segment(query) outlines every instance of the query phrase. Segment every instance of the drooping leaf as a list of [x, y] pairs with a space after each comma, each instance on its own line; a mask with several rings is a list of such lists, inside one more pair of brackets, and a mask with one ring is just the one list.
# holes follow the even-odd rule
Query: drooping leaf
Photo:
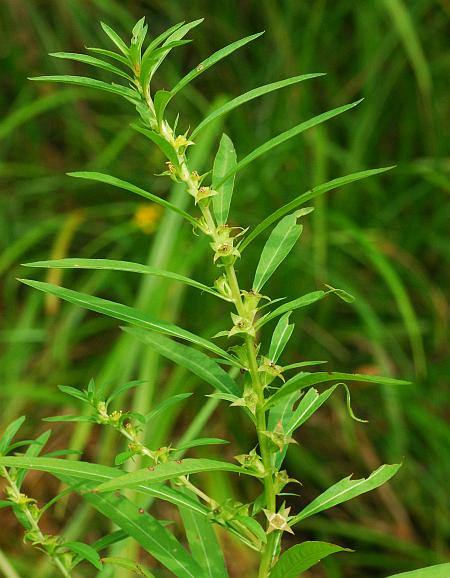
[[324, 75], [326, 73], [310, 73], [271, 83], [251, 90], [229, 101], [212, 112], [202, 121], [200, 123], [192, 133], [190, 138], [194, 139], [200, 131], [213, 121], [234, 109], [247, 102], [263, 95], [297, 83]]
[[200, 472], [213, 471], [224, 471], [233, 472], [241, 474], [255, 475], [253, 473], [233, 464], [219, 460], [186, 458], [188, 459], [172, 461], [156, 465], [153, 467], [141, 469], [130, 473], [125, 474], [117, 478], [101, 484], [96, 489], [97, 492], [108, 492], [138, 486], [144, 484], [156, 484], [185, 475], [189, 475]]
[[0, 456], [7, 452], [10, 444], [12, 440], [19, 430], [25, 420], [25, 416], [21, 416], [8, 425], [4, 432], [0, 437]]
[[253, 282], [253, 288], [255, 292], [259, 293], [262, 288], [277, 268], [290, 252], [301, 234], [303, 227], [297, 223], [298, 213], [296, 212], [283, 218], [276, 226], [270, 235], [262, 251]]
[[[222, 181], [228, 180], [231, 175], [236, 173], [245, 167], [253, 161], [269, 151], [273, 148], [302, 133], [303, 132], [353, 108], [359, 104], [363, 99], [357, 101], [331, 110], [316, 116], [274, 137], [255, 149], [241, 160], [237, 164], [235, 168], [223, 177]], [[223, 183], [219, 182], [216, 186], [219, 186]]]
[[[228, 574], [226, 570], [225, 563], [221, 547], [218, 541], [212, 525], [210, 521], [204, 517], [184, 508], [179, 508], [190, 550], [194, 559], [203, 569], [205, 577], [212, 578], [227, 578]], [[183, 493], [188, 493], [184, 489]]]
[[260, 234], [275, 222], [301, 205], [330, 191], [350, 183], [386, 172], [394, 168], [394, 166], [380, 168], [360, 171], [341, 177], [332, 180], [317, 186], [293, 199], [293, 200], [276, 210], [260, 223], [248, 234], [239, 247], [241, 254], [249, 244]]
[[294, 329], [294, 324], [289, 324], [289, 320], [290, 312], [289, 312], [282, 316], [277, 324], [273, 333], [269, 349], [269, 359], [274, 363], [276, 363], [288, 342]]
[[96, 568], [100, 570], [102, 569], [102, 563], [99, 555], [97, 551], [87, 544], [81, 542], [75, 541], [70, 542], [65, 542], [64, 546], [73, 552], [78, 555], [76, 562], [76, 564], [82, 560], [86, 560], [92, 564]]
[[149, 315], [131, 307], [107, 300], [47, 283], [23, 279], [21, 282], [49, 294], [52, 294], [62, 299], [85, 308], [131, 324], [140, 327], [182, 339], [198, 345], [230, 361], [235, 365], [238, 365], [236, 359], [220, 348], [213, 343], [188, 331], [166, 322], [155, 319]]
[[30, 77], [29, 80], [44, 82], [50, 82], [70, 84], [91, 88], [115, 94], [123, 97], [135, 104], [140, 101], [139, 93], [133, 89], [113, 83], [109, 83], [98, 80], [85, 77], [69, 75], [55, 75], [51, 76]]
[[401, 466], [401, 464], [386, 464], [381, 466], [366, 478], [354, 480], [349, 476], [343, 479], [326, 490], [306, 506], [290, 523], [295, 524], [306, 518], [354, 498], [366, 492], [373, 490], [386, 482], [395, 475]]
[[392, 575], [386, 578], [449, 578], [450, 574], [450, 563], [446, 563], [432, 566], [398, 574]]
[[107, 71], [122, 77], [126, 79], [130, 82], [133, 81], [132, 77], [122, 70], [111, 64], [100, 59], [84, 54], [61, 52], [55, 53], [50, 53], [50, 56], [57, 58], [76, 61], [93, 66], [97, 68], [103, 69]]
[[293, 546], [282, 554], [270, 573], [269, 578], [298, 578], [304, 572], [321, 561], [324, 558], [334, 553], [345, 551], [351, 552], [351, 550], [329, 543], [308, 541]]
[[[122, 472], [116, 468], [80, 461], [75, 461], [56, 458], [20, 456], [0, 456], [0, 466], [20, 468], [48, 472], [63, 481], [70, 477], [76, 480], [95, 482], [95, 485], [122, 477]], [[175, 505], [192, 509], [198, 513], [206, 516], [209, 510], [201, 504], [175, 489], [162, 484], [149, 484], [143, 483], [134, 487], [135, 490], [145, 494], [171, 503]], [[80, 490], [77, 485], [76, 491]]]
[[295, 391], [299, 391], [310, 386], [329, 381], [335, 381], [339, 380], [346, 381], [356, 381], [389, 385], [409, 385], [410, 381], [401, 380], [387, 377], [359, 374], [352, 374], [337, 372], [317, 372], [313, 373], [300, 373], [289, 380], [268, 399], [268, 406], [271, 406], [285, 396]]
[[31, 267], [73, 269], [92, 269], [118, 271], [130, 272], [151, 275], [159, 277], [171, 279], [181, 282], [205, 292], [209, 293], [219, 298], [226, 299], [213, 289], [195, 280], [173, 272], [160, 269], [151, 266], [138, 263], [106, 259], [66, 258], [62, 259], [35, 262], [23, 264], [24, 266]]
[[224, 371], [220, 366], [209, 357], [202, 352], [151, 332], [129, 328], [126, 331], [136, 337], [141, 341], [149, 345], [160, 354], [177, 364], [191, 371], [196, 375], [223, 393], [230, 393], [235, 395], [239, 395], [239, 388], [229, 374]]
[[235, 179], [233, 175], [219, 186], [216, 186], [216, 183], [221, 180], [223, 176], [232, 170], [236, 166], [237, 160], [236, 153], [232, 140], [223, 132], [214, 162], [212, 176], [212, 187], [218, 194], [212, 197], [213, 209], [218, 225], [224, 225], [227, 221], [233, 193]]
[[197, 221], [190, 215], [164, 199], [161, 198], [132, 184], [107, 174], [92, 172], [83, 171], [79, 172], [75, 172], [67, 173], [68, 176], [101, 182], [107, 184], [130, 191], [131, 192], [148, 199], [158, 204], [179, 214], [195, 226], [197, 226]]

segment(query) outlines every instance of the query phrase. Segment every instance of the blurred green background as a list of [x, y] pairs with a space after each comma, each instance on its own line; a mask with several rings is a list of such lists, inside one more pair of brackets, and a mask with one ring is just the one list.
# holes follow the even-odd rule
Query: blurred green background
[[[154, 86], [165, 89], [211, 52], [243, 36], [265, 29], [266, 34], [198, 78], [171, 108], [181, 112], [181, 127], [194, 126], [218, 101], [272, 81], [307, 72], [327, 72], [327, 76], [270, 94], [228, 115], [223, 124], [205, 134], [195, 162], [206, 167], [212, 160], [222, 129], [231, 136], [241, 157], [271, 136], [321, 112], [365, 96], [360, 106], [272, 151], [245, 170], [237, 180], [231, 223], [251, 227], [272, 211], [310, 187], [354, 171], [396, 164], [397, 169], [336, 191], [317, 201], [300, 243], [268, 288], [272, 297], [294, 297], [328, 284], [347, 290], [357, 298], [352, 306], [332, 298], [294, 314], [296, 330], [284, 363], [305, 359], [328, 359], [330, 369], [394, 375], [413, 379], [414, 385], [397, 389], [358, 385], [353, 388], [354, 410], [370, 424], [351, 422], [339, 394], [304, 427], [288, 457], [289, 472], [302, 481], [301, 499], [310, 499], [327, 486], [350, 473], [365, 475], [381, 463], [403, 460], [402, 472], [386, 487], [305, 522], [297, 529], [301, 539], [323, 539], [356, 549], [356, 553], [331, 558], [310, 574], [311, 578], [373, 578], [449, 560], [450, 494], [449, 353], [448, 349], [450, 237], [449, 167], [445, 122], [449, 117], [448, 80], [450, 53], [447, 49], [450, 8], [445, 0], [385, 0], [354, 2], [347, 0], [223, 0], [219, 2], [195, 0], [2, 0], [0, 7], [2, 77], [0, 135], [0, 263], [1, 289], [0, 430], [21, 413], [27, 414], [27, 436], [44, 430], [41, 417], [75, 409], [57, 389], [57, 384], [84, 386], [91, 377], [116, 384], [128, 378], [146, 378], [150, 382], [123, 406], [141, 408], [182, 389], [198, 393], [180, 414], [174, 410], [150, 426], [149, 441], [157, 446], [178, 438], [196, 415], [213, 416], [202, 432], [230, 438], [229, 459], [255, 441], [236, 411], [206, 404], [197, 380], [147, 353], [121, 335], [117, 322], [79, 310], [19, 285], [15, 277], [31, 276], [141, 307], [209, 337], [224, 328], [224, 309], [207, 296], [158, 280], [105, 272], [38, 272], [20, 267], [21, 262], [68, 256], [103, 257], [159, 264], [210, 283], [214, 274], [205, 243], [198, 241], [173, 218], [114, 189], [65, 177], [69, 170], [96, 170], [113, 174], [162, 195], [170, 195], [167, 181], [153, 176], [162, 167], [161, 155], [128, 126], [135, 112], [118, 99], [87, 90], [27, 82], [26, 77], [44, 74], [81, 74], [111, 80], [81, 65], [47, 57], [49, 51], [83, 52], [85, 46], [110, 46], [98, 23], [102, 19], [126, 37], [137, 19], [146, 15], [152, 36], [177, 22], [205, 17], [205, 22], [190, 34], [193, 44], [175, 50], [161, 69]], [[8, 558], [21, 576], [52, 577], [51, 569], [17, 537], [21, 532], [12, 516], [2, 511], [0, 576]], [[94, 540], [108, 527], [75, 500], [54, 510], [45, 520], [47, 531]], [[71, 447], [83, 449], [85, 459], [110, 461], [118, 441], [101, 431], [55, 425], [52, 448]], [[252, 576], [255, 560], [232, 541], [227, 546], [233, 576]], [[218, 482], [217, 476], [205, 479], [213, 494], [251, 500], [251, 490], [238, 481]], [[34, 473], [26, 490], [42, 502], [59, 490], [55, 481]], [[263, 239], [248, 250], [240, 267], [244, 282], [249, 283]]]

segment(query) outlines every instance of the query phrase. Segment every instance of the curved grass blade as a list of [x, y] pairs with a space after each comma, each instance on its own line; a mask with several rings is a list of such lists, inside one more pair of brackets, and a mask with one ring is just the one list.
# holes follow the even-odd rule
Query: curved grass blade
[[359, 104], [363, 99], [354, 102], [331, 110], [316, 116], [278, 135], [255, 149], [241, 160], [237, 164], [235, 168], [224, 176], [221, 182], [216, 185], [219, 186], [234, 174], [241, 170], [253, 161], [273, 148], [300, 134], [305, 131], [353, 108]]
[[148, 199], [160, 205], [177, 213], [182, 216], [192, 224], [197, 227], [197, 221], [190, 215], [169, 202], [130, 183], [121, 179], [103, 173], [82, 171], [66, 173], [69, 175], [68, 176], [101, 182], [107, 184], [126, 190]]
[[236, 359], [220, 348], [213, 343], [188, 331], [166, 322], [155, 319], [149, 315], [129, 306], [54, 285], [42, 282], [22, 279], [21, 282], [49, 294], [54, 295], [64, 300], [80, 306], [87, 309], [106, 315], [133, 325], [182, 339], [198, 345], [230, 361], [235, 365], [238, 365]]
[[104, 82], [99, 80], [93, 79], [87, 77], [68, 75], [55, 75], [53, 76], [48, 76], [30, 77], [29, 80], [44, 82], [49, 82], [62, 83], [86, 87], [92, 88], [103, 91], [119, 95], [125, 98], [135, 104], [140, 103], [140, 97], [138, 92], [134, 90], [117, 84]]
[[315, 541], [307, 541], [293, 546], [282, 554], [270, 573], [269, 578], [297, 578], [304, 572], [321, 561], [324, 558], [334, 553], [345, 551], [351, 552], [352, 550], [328, 543]]
[[304, 227], [297, 223], [298, 216], [297, 212], [283, 218], [276, 226], [270, 235], [262, 251], [253, 282], [253, 290], [258, 293], [292, 249], [300, 236]]
[[325, 75], [327, 73], [309, 73], [274, 82], [251, 90], [229, 101], [209, 114], [195, 129], [192, 133], [190, 138], [193, 140], [203, 128], [216, 119], [226, 114], [232, 110], [249, 101], [269, 93], [299, 82]]
[[295, 391], [299, 391], [310, 386], [329, 381], [356, 381], [389, 385], [408, 385], [412, 382], [387, 377], [359, 374], [352, 374], [337, 372], [317, 372], [313, 373], [300, 373], [289, 380], [268, 399], [267, 403], [268, 407], [273, 406], [279, 400]]
[[317, 186], [295, 198], [291, 201], [275, 211], [255, 227], [243, 241], [239, 244], [239, 251], [241, 252], [260, 234], [275, 222], [301, 205], [325, 193], [350, 183], [386, 172], [394, 168], [394, 166], [389, 166], [370, 170], [360, 171], [341, 177], [332, 180]]
[[295, 524], [308, 517], [347, 501], [364, 493], [373, 490], [386, 482], [395, 475], [401, 466], [401, 464], [388, 464], [381, 466], [367, 477], [358, 480], [354, 480], [349, 476], [343, 479], [329, 488], [315, 499], [291, 520], [290, 524]]
[[186, 284], [225, 300], [227, 300], [213, 289], [197, 281], [170, 271], [161, 270], [151, 266], [132, 262], [104, 259], [65, 258], [63, 259], [33, 262], [24, 264], [24, 266], [33, 267], [71, 269], [93, 269], [130, 272], [135, 273], [146, 274], [175, 280]]
[[133, 78], [126, 73], [120, 69], [109, 63], [97, 58], [93, 57], [89, 55], [76, 53], [59, 52], [57, 53], [50, 53], [50, 56], [57, 58], [76, 61], [93, 66], [97, 68], [103, 69], [107, 71], [122, 77], [126, 79], [130, 82], [133, 82]]
[[315, 291], [304, 295], [292, 301], [285, 303], [274, 310], [268, 313], [259, 319], [255, 324], [255, 329], [259, 329], [268, 322], [273, 319], [287, 312], [290, 312], [296, 309], [310, 305], [321, 299], [326, 295], [326, 291]]
[[256, 474], [239, 466], [223, 461], [207, 459], [198, 459], [188, 458], [183, 460], [171, 461], [156, 465], [153, 467], [141, 469], [134, 472], [128, 473], [117, 478], [101, 484], [96, 489], [97, 492], [109, 492], [128, 488], [132, 488], [144, 484], [149, 485], [155, 483], [157, 484], [186, 475], [202, 472], [212, 471], [231, 472], [256, 476]]
[[126, 331], [151, 347], [161, 355], [171, 360], [176, 364], [186, 368], [221, 392], [229, 394], [240, 395], [239, 388], [229, 374], [224, 371], [216, 362], [202, 352], [164, 337], [155, 333], [127, 327]]
[[218, 194], [212, 197], [213, 209], [218, 225], [224, 225], [227, 221], [233, 193], [235, 179], [233, 175], [226, 181], [219, 186], [215, 185], [222, 177], [236, 166], [237, 162], [236, 152], [232, 140], [223, 132], [214, 162], [212, 176], [212, 187]]

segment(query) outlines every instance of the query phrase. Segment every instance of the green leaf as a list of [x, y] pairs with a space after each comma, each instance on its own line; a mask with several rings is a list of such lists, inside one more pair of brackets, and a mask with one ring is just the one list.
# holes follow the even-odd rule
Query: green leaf
[[268, 406], [272, 405], [285, 396], [295, 391], [299, 391], [307, 387], [329, 381], [343, 380], [346, 381], [355, 381], [388, 385], [408, 385], [412, 382], [387, 377], [359, 374], [352, 374], [337, 372], [317, 372], [313, 373], [300, 373], [289, 380], [274, 394], [268, 399]]
[[239, 246], [241, 254], [247, 246], [260, 234], [275, 222], [301, 205], [311, 200], [320, 196], [325, 193], [350, 183], [386, 172], [394, 168], [394, 166], [380, 168], [367, 170], [357, 172], [341, 177], [332, 180], [317, 186], [300, 195], [285, 205], [276, 210], [254, 228], [246, 237]]
[[43, 421], [50, 422], [82, 422], [97, 423], [97, 419], [93, 416], [73, 415], [60, 415], [58, 416], [52, 416], [44, 418], [43, 417]]
[[286, 435], [290, 435], [299, 427], [304, 423], [325, 403], [339, 385], [338, 383], [320, 394], [318, 392], [315, 388], [310, 388], [301, 400], [296, 409], [290, 415], [285, 428]]
[[102, 270], [121, 271], [144, 274], [176, 280], [225, 300], [227, 300], [213, 289], [195, 280], [173, 272], [160, 269], [151, 266], [138, 263], [106, 259], [65, 258], [63, 259], [33, 262], [24, 264], [24, 266], [31, 267], [74, 269], [95, 269]]
[[[253, 161], [273, 148], [302, 133], [303, 132], [353, 108], [359, 104], [363, 99], [354, 102], [331, 110], [316, 116], [274, 137], [255, 149], [241, 160], [237, 164], [235, 168], [224, 176], [222, 181], [228, 180], [231, 175], [236, 173], [245, 167]], [[223, 183], [219, 182], [216, 186], [219, 186]]]
[[[85, 500], [117, 526], [123, 530], [166, 568], [180, 578], [198, 578], [202, 576], [201, 569], [191, 556], [171, 533], [157, 520], [147, 512], [139, 508], [123, 496], [109, 495], [101, 495], [87, 491], [83, 496]], [[88, 484], [87, 489], [93, 488], [92, 484]]]
[[129, 56], [129, 48], [116, 32], [110, 27], [106, 23], [101, 22], [101, 26], [103, 30], [110, 39], [116, 46], [125, 56]]
[[213, 121], [234, 109], [247, 102], [270, 92], [278, 90], [287, 86], [324, 75], [324, 73], [313, 73], [302, 75], [271, 83], [251, 90], [229, 101], [212, 112], [198, 125], [191, 135], [191, 138], [194, 139], [200, 131]]
[[214, 162], [212, 176], [212, 187], [218, 194], [212, 198], [214, 212], [218, 225], [222, 225], [226, 224], [228, 218], [234, 186], [234, 174], [217, 188], [216, 183], [221, 180], [223, 176], [232, 170], [236, 166], [237, 160], [236, 153], [232, 140], [223, 132]]
[[109, 57], [110, 58], [119, 62], [127, 66], [128, 67], [130, 67], [130, 63], [128, 59], [125, 57], [115, 52], [106, 49], [94, 47], [86, 47], [86, 49], [94, 53]]
[[129, 570], [130, 570], [139, 576], [146, 578], [155, 578], [154, 574], [153, 574], [146, 568], [142, 564], [134, 562], [125, 558], [119, 557], [106, 557], [102, 559], [104, 564], [108, 564]]
[[450, 562], [445, 564], [441, 564], [428, 567], [408, 572], [392, 575], [386, 578], [449, 578], [450, 574]]
[[340, 289], [337, 289], [327, 284], [324, 285], [330, 290], [326, 293], [332, 293], [334, 294], [342, 300], [347, 303], [353, 303], [355, 300], [354, 296], [350, 295], [349, 293], [344, 290]]
[[[151, 332], [128, 328], [126, 331], [148, 345], [161, 355], [169, 359], [178, 365], [184, 367], [223, 393], [230, 393], [236, 395], [240, 395], [238, 387], [232, 378], [214, 361], [202, 352]], [[234, 361], [235, 366], [238, 362]]]
[[141, 100], [138, 92], [132, 89], [113, 83], [109, 83], [98, 80], [85, 77], [69, 75], [55, 75], [51, 76], [30, 77], [29, 80], [44, 82], [50, 82], [70, 84], [92, 88], [103, 91], [119, 95], [134, 103], [135, 104]]
[[76, 388], [68, 386], [60, 385], [59, 384], [58, 389], [64, 393], [78, 399], [84, 403], [86, 403], [88, 400], [86, 393]]
[[[35, 441], [33, 444], [28, 447], [25, 453], [25, 456], [32, 457], [38, 456], [45, 446], [49, 439], [51, 434], [51, 430], [46, 430], [48, 431], [42, 433]], [[19, 491], [27, 474], [27, 469], [18, 469], [15, 475], [15, 483]]]
[[107, 406], [115, 399], [128, 390], [139, 386], [149, 382], [146, 380], [134, 380], [123, 384], [122, 384], [115, 389], [106, 401]]
[[145, 128], [135, 124], [130, 125], [136, 130], [145, 136], [158, 146], [158, 147], [163, 153], [170, 162], [176, 167], [179, 165], [178, 157], [174, 149], [169, 142], [156, 132]]
[[262, 251], [253, 282], [253, 290], [258, 293], [291, 250], [301, 234], [303, 227], [297, 223], [298, 213], [296, 212], [283, 218], [276, 226], [270, 235]]
[[[194, 558], [203, 569], [205, 577], [214, 578], [227, 578], [228, 574], [226, 570], [223, 554], [212, 525], [210, 521], [204, 517], [184, 508], [180, 508], [180, 512], [189, 545], [190, 550]], [[183, 490], [185, 494], [187, 490]]]
[[176, 447], [177, 451], [185, 450], [190, 449], [196, 447], [212, 445], [217, 445], [228, 444], [229, 441], [219, 438], [197, 438], [181, 444], [176, 444], [177, 448]]
[[102, 564], [98, 552], [90, 546], [84, 543], [76, 541], [77, 542], [65, 542], [64, 546], [76, 554], [78, 554], [78, 558], [75, 562], [75, 564], [83, 560], [86, 560], [92, 564], [96, 568], [100, 570], [102, 569]]
[[[122, 475], [122, 471], [111, 467], [80, 461], [75, 461], [56, 458], [19, 456], [10, 456], [0, 457], [0, 466], [31, 469], [50, 473], [64, 482], [69, 476], [78, 480], [95, 482], [96, 485], [108, 481], [116, 479]], [[164, 485], [153, 484], [149, 485], [144, 483], [134, 487], [135, 490], [145, 494], [171, 503], [178, 507], [178, 506], [189, 508], [198, 513], [207, 516], [209, 510], [201, 504], [180, 492], [170, 487]]]
[[129, 75], [120, 69], [113, 65], [100, 59], [84, 54], [61, 52], [56, 53], [50, 53], [50, 56], [57, 58], [75, 61], [94, 66], [94, 67], [102, 69], [122, 77], [126, 79], [130, 82], [133, 82], [133, 78]]
[[343, 479], [329, 488], [310, 503], [290, 521], [290, 524], [295, 524], [306, 518], [354, 498], [366, 492], [373, 490], [386, 482], [395, 475], [401, 466], [401, 464], [390, 464], [381, 466], [366, 478], [355, 480], [349, 476]]
[[0, 438], [0, 456], [8, 452], [8, 447], [14, 437], [15, 436], [26, 419], [25, 416], [21, 416], [8, 425], [3, 434]]
[[281, 318], [278, 322], [273, 333], [269, 349], [269, 359], [274, 363], [276, 363], [288, 342], [294, 329], [294, 324], [289, 324], [289, 317], [291, 313], [289, 312], [284, 315]]
[[146, 198], [158, 204], [179, 214], [195, 226], [197, 226], [197, 221], [190, 215], [169, 202], [132, 184], [115, 177], [102, 173], [81, 171], [79, 172], [75, 172], [67, 173], [69, 176], [101, 182], [107, 184], [127, 190], [133, 193]]
[[304, 295], [292, 301], [285, 303], [262, 317], [256, 322], [255, 329], [259, 329], [268, 322], [273, 319], [287, 312], [290, 312], [296, 309], [310, 305], [323, 298], [326, 296], [326, 292], [322, 291], [315, 291]]
[[233, 472], [241, 474], [255, 475], [253, 473], [233, 464], [219, 460], [186, 458], [188, 459], [173, 461], [162, 463], [150, 468], [141, 469], [134, 472], [128, 473], [117, 478], [99, 485], [96, 489], [97, 492], [108, 492], [138, 486], [144, 484], [150, 484], [159, 483], [182, 476], [201, 472], [212, 471], [224, 471]]
[[163, 120], [166, 107], [171, 98], [171, 92], [161, 89], [156, 92], [154, 98], [154, 105], [158, 126], [161, 126]]
[[221, 49], [213, 54], [203, 61], [180, 80], [170, 92], [171, 98], [183, 89], [190, 82], [209, 68], [224, 58], [248, 43], [254, 40], [263, 34], [262, 32], [243, 38]]
[[164, 45], [161, 47], [155, 50], [147, 57], [142, 61], [140, 71], [140, 80], [144, 92], [148, 90], [152, 77], [157, 69], [173, 48], [187, 44], [191, 42], [191, 40], [178, 40]]
[[230, 361], [235, 365], [238, 364], [237, 360], [219, 347], [207, 340], [188, 331], [169, 323], [155, 319], [149, 315], [134, 308], [104, 299], [68, 289], [63, 287], [42, 282], [22, 279], [21, 282], [34, 288], [90, 310], [106, 315], [133, 325], [182, 339], [198, 345]]
[[334, 553], [345, 551], [351, 552], [351, 550], [332, 544], [324, 542], [319, 542], [307, 541], [292, 547], [282, 554], [270, 573], [269, 578], [297, 578], [302, 573], [318, 563], [324, 558]]
[[193, 393], [184, 393], [180, 394], [177, 394], [168, 398], [167, 398], [160, 403], [155, 406], [145, 417], [145, 421], [148, 422], [152, 418], [166, 409], [179, 402], [191, 396]]

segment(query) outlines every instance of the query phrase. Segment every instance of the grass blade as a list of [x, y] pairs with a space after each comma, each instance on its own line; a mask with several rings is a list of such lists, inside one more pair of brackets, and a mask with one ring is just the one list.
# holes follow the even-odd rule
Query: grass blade
[[243, 104], [249, 101], [269, 93], [302, 81], [322, 76], [326, 73], [310, 73], [271, 83], [251, 90], [229, 101], [209, 114], [195, 129], [192, 133], [190, 138], [195, 139], [199, 132], [211, 122]]
[[239, 247], [240, 253], [260, 234], [275, 222], [301, 205], [325, 193], [350, 183], [379, 174], [383, 173], [394, 168], [393, 166], [374, 169], [360, 171], [341, 177], [332, 180], [317, 186], [297, 197], [285, 205], [275, 211], [255, 227], [255, 228], [242, 242]]

